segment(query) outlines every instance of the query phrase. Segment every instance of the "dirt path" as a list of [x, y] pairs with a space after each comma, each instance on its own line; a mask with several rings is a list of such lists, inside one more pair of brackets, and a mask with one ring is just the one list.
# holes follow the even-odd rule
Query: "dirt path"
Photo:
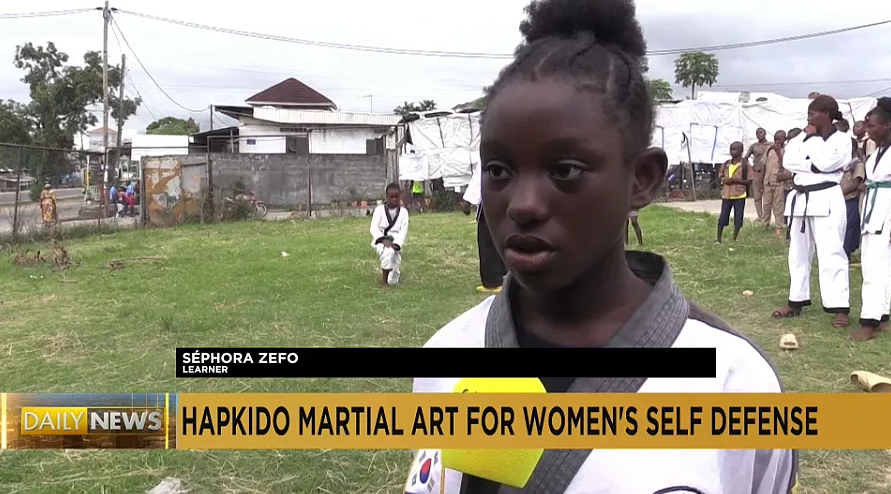
[[[704, 212], [716, 215], [720, 215], [721, 204], [721, 200], [703, 200], [692, 202], [670, 202], [658, 203], [659, 206], [669, 207], [685, 211], [698, 212]], [[757, 216], [753, 200], [750, 199], [746, 201], [745, 218], [749, 220], [756, 220]]]

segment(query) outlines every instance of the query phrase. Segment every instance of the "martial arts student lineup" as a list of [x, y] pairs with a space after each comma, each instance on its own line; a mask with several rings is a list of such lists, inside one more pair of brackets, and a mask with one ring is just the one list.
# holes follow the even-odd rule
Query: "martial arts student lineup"
[[[885, 152], [891, 142], [891, 99], [882, 97], [864, 122], [856, 122], [854, 135], [850, 135], [837, 103], [831, 96], [821, 95], [813, 99], [808, 108], [807, 126], [802, 133], [789, 139], [779, 154], [782, 173], [791, 174], [791, 189], [786, 197], [784, 213], [789, 241], [788, 257], [790, 284], [787, 304], [773, 313], [775, 319], [801, 315], [803, 308], [811, 305], [810, 276], [814, 253], [817, 257], [820, 293], [824, 312], [833, 315], [832, 327], [849, 327], [849, 269], [852, 252], [860, 246], [863, 281], [860, 325], [850, 333], [854, 341], [866, 341], [887, 328], [891, 301], [891, 162], [882, 162]], [[861, 202], [859, 191], [865, 192]], [[867, 154], [865, 166], [861, 163]]]

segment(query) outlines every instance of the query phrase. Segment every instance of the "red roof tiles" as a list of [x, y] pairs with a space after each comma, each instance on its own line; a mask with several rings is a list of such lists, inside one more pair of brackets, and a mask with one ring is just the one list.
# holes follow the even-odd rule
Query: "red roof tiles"
[[258, 93], [246, 100], [247, 104], [256, 105], [289, 106], [336, 109], [336, 105], [328, 98], [295, 78], [289, 78], [273, 86]]

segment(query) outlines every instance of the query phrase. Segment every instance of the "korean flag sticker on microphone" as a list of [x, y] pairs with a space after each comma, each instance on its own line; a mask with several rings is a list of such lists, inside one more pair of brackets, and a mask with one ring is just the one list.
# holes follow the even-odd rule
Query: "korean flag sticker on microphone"
[[416, 456], [410, 469], [404, 492], [404, 494], [444, 494], [445, 472], [442, 467], [441, 456], [441, 452], [437, 450], [420, 450]]

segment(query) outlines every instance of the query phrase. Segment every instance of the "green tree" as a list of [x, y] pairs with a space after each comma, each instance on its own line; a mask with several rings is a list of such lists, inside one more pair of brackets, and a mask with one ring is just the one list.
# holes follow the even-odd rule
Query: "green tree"
[[658, 77], [657, 79], [646, 79], [646, 81], [650, 95], [654, 102], [669, 101], [674, 99], [672, 89], [669, 82]]
[[147, 134], [158, 135], [191, 135], [200, 132], [200, 127], [194, 120], [190, 118], [186, 120], [170, 116], [163, 118], [148, 125], [146, 129]]
[[424, 100], [418, 103], [405, 101], [402, 105], [397, 106], [393, 111], [396, 114], [402, 115], [404, 116], [412, 113], [428, 111], [436, 109], [436, 103], [432, 100]]
[[32, 142], [30, 125], [26, 113], [27, 109], [25, 105], [10, 100], [5, 102], [0, 101], [0, 142], [16, 144], [29, 144]]
[[[31, 102], [23, 107], [34, 144], [70, 150], [74, 143], [74, 135], [97, 123], [98, 117], [89, 108], [102, 102], [103, 78], [103, 66], [101, 54], [92, 50], [83, 56], [84, 66], [68, 65], [69, 56], [56, 48], [54, 43], [50, 42], [44, 47], [29, 43], [16, 47], [14, 65], [26, 73], [21, 80], [29, 86]], [[111, 111], [111, 117], [125, 121], [136, 112], [141, 103], [139, 98], [133, 99], [125, 98], [122, 112], [121, 105], [116, 96], [123, 76], [119, 66], [109, 66], [108, 76]], [[35, 171], [42, 180], [65, 172], [68, 165], [67, 157], [61, 153], [50, 153]]]
[[675, 62], [675, 69], [676, 83], [682, 86], [691, 88], [691, 99], [695, 99], [695, 95], [696, 87], [702, 87], [706, 85], [710, 87], [715, 83], [719, 74], [719, 64], [716, 55], [699, 52], [691, 52], [680, 55]]

